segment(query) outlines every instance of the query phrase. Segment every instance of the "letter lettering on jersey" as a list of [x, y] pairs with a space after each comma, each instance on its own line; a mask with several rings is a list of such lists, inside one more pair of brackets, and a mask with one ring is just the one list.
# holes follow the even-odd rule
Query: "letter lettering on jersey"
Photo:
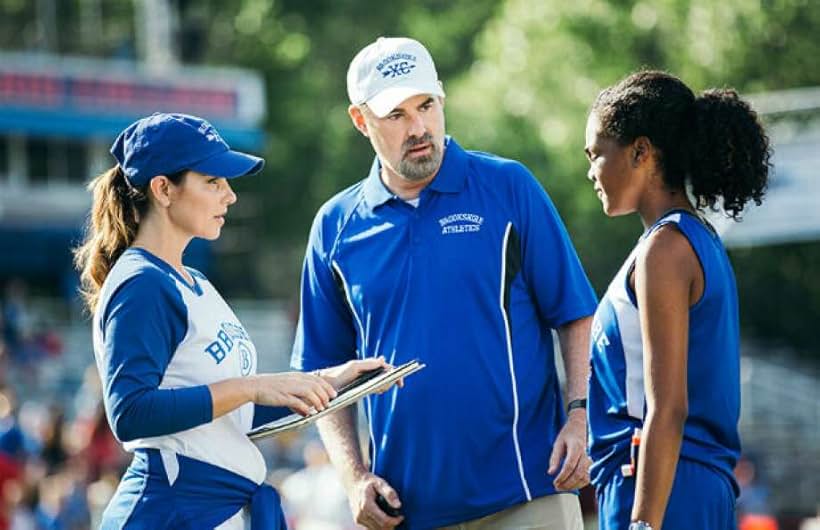
[[240, 362], [243, 375], [249, 375], [252, 364], [252, 354], [245, 342], [250, 343], [250, 338], [244, 328], [240, 325], [228, 322], [222, 322], [219, 327], [216, 333], [216, 339], [205, 348], [205, 351], [213, 357], [217, 364], [220, 364], [225, 358], [231, 352], [238, 346], [240, 357]]
[[217, 364], [222, 362], [226, 356], [226, 352], [222, 345], [219, 341], [214, 341], [206, 347], [206, 351], [214, 358]]
[[217, 334], [217, 338], [223, 342], [228, 352], [229, 352], [233, 349], [234, 343], [227, 333], [222, 329]]
[[250, 337], [245, 330], [241, 325], [235, 324], [228, 322], [223, 322], [220, 326], [228, 335], [230, 337], [235, 340], [239, 340], [250, 341]]
[[591, 334], [593, 338], [593, 342], [599, 351], [603, 353], [604, 352], [604, 348], [610, 344], [610, 342], [603, 329], [602, 325], [596, 317], [593, 322]]
[[238, 345], [238, 352], [240, 356], [240, 367], [242, 375], [246, 376], [250, 374], [252, 366], [252, 356], [250, 350], [246, 346], [246, 345], [240, 342]]
[[438, 221], [441, 227], [441, 234], [453, 234], [473, 232], [479, 232], [483, 223], [483, 217], [479, 215], [470, 213], [456, 213], [440, 218]]

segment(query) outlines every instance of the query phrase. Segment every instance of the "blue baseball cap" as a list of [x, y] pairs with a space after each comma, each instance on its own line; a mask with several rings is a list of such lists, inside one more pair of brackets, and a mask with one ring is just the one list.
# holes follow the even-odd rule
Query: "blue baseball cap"
[[217, 177], [232, 178], [257, 173], [264, 167], [264, 160], [248, 154], [231, 150], [213, 126], [204, 119], [184, 114], [156, 113], [130, 124], [115, 140], [110, 150], [132, 186], [142, 186], [158, 175], [168, 175], [184, 170], [191, 170]]

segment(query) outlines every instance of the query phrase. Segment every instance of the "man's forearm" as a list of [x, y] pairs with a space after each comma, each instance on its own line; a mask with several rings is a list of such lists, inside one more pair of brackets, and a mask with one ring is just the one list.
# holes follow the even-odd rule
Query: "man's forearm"
[[357, 406], [350, 406], [317, 421], [317, 427], [325, 447], [332, 463], [339, 474], [345, 489], [349, 491], [350, 486], [359, 477], [367, 472], [363, 462], [360, 443], [357, 428]]
[[589, 340], [592, 317], [585, 317], [566, 324], [558, 328], [557, 332], [562, 354], [567, 381], [567, 397], [568, 401], [587, 397], [589, 373]]

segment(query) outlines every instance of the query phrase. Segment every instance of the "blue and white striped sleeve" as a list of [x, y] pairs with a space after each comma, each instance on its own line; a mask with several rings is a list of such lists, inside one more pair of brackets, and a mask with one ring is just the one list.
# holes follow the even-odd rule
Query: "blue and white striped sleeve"
[[104, 348], [102, 372], [105, 407], [109, 423], [116, 437], [121, 441], [129, 441], [140, 438], [165, 435], [186, 430], [212, 421], [212, 398], [207, 385], [169, 389], [159, 389], [165, 371], [175, 352], [187, 332], [187, 309], [177, 288], [168, 277], [159, 271], [143, 270], [141, 273], [125, 281], [106, 304], [101, 322]]

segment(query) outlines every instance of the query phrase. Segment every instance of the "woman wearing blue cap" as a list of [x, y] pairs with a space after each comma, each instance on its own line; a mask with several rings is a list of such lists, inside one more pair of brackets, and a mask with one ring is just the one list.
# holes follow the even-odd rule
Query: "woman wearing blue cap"
[[245, 434], [251, 428], [293, 410], [304, 415], [324, 409], [340, 387], [365, 371], [386, 365], [382, 358], [353, 362], [315, 374], [296, 373], [256, 374], [256, 349], [236, 316], [203, 274], [182, 264], [183, 251], [192, 238], [218, 239], [227, 211], [237, 198], [227, 180], [261, 171], [263, 159], [231, 150], [208, 121], [181, 114], [155, 114], [135, 122], [120, 134], [110, 149], [118, 164], [92, 181], [93, 201], [87, 238], [76, 254], [85, 300], [93, 315], [93, 336], [96, 361], [103, 383], [105, 411], [114, 434], [135, 457], [103, 515], [102, 529], [218, 528], [286, 528], [277, 494], [265, 483], [265, 460]]

